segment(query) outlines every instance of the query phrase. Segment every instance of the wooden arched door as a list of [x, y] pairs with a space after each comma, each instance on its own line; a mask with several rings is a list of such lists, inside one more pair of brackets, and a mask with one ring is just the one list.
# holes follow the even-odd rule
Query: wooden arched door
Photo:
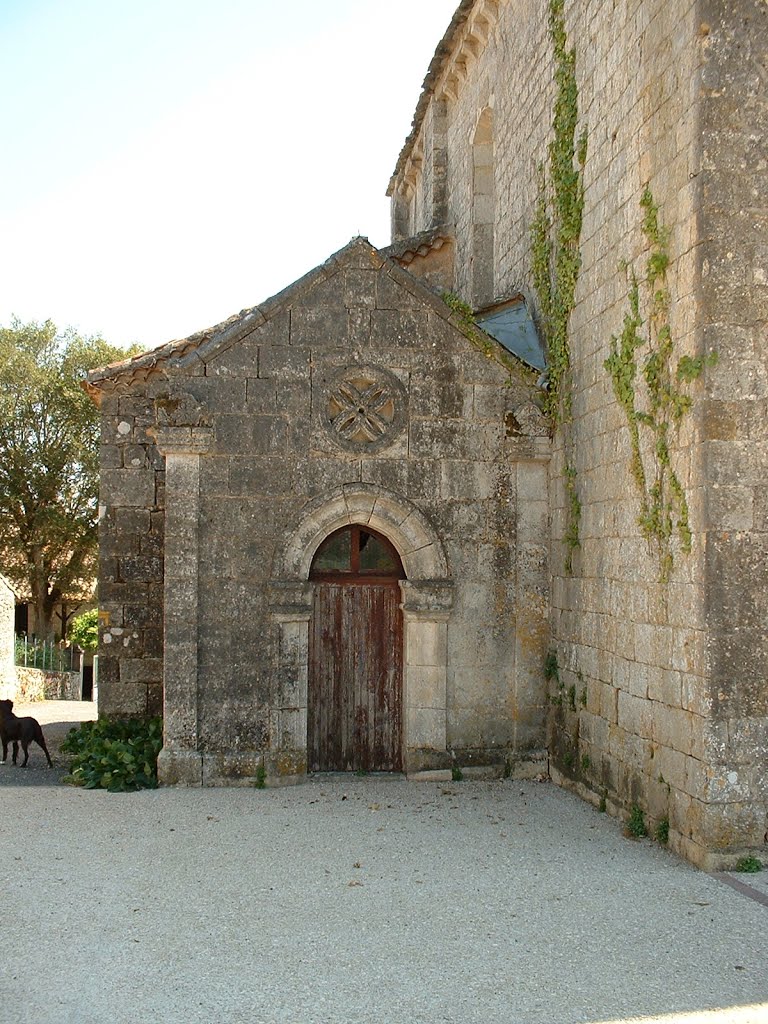
[[399, 581], [405, 576], [398, 553], [386, 538], [365, 527], [354, 524], [332, 533], [320, 546], [311, 565], [310, 579], [315, 583], [312, 626], [310, 632], [308, 707], [308, 767], [310, 771], [402, 771], [402, 694], [403, 632]]

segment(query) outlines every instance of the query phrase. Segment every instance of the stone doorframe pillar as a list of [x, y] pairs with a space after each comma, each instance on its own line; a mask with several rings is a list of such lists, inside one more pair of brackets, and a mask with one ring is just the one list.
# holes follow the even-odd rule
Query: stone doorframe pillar
[[271, 717], [274, 724], [271, 739], [277, 754], [306, 765], [308, 653], [313, 590], [309, 575], [313, 557], [324, 539], [339, 528], [355, 524], [370, 527], [384, 535], [397, 549], [407, 577], [401, 584], [404, 631], [403, 702], [403, 762], [406, 773], [449, 766], [447, 746], [447, 625], [453, 601], [453, 585], [442, 543], [428, 519], [406, 499], [371, 485], [349, 484], [310, 504], [275, 562], [271, 591], [271, 613], [279, 633], [276, 702]]
[[202, 785], [203, 758], [198, 746], [198, 584], [199, 562], [200, 465], [201, 455], [208, 451], [213, 439], [211, 428], [159, 427], [156, 433], [157, 448], [166, 459], [165, 494], [164, 625], [163, 697], [164, 705], [164, 744], [158, 759], [158, 779], [163, 784]]

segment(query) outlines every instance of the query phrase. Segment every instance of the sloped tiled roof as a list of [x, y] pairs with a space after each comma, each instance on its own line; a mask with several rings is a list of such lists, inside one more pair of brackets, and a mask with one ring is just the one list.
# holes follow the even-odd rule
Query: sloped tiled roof
[[[378, 250], [366, 238], [356, 237], [322, 264], [259, 305], [245, 309], [221, 323], [183, 339], [171, 341], [152, 350], [89, 372], [83, 384], [84, 389], [97, 401], [101, 392], [118, 382], [125, 383], [146, 379], [156, 369], [185, 369], [208, 358], [217, 349], [230, 346], [254, 331], [319, 283], [331, 277], [361, 256], [377, 269], [388, 263], [390, 276], [442, 318], [465, 332], [461, 320], [431, 288], [399, 266], [396, 258]], [[409, 239], [407, 243], [414, 244], [417, 239]], [[444, 240], [452, 237], [446, 232]], [[434, 230], [424, 235], [433, 236]], [[493, 345], [499, 344], [489, 338]]]
[[403, 265], [408, 265], [418, 256], [425, 256], [431, 251], [440, 249], [445, 244], [454, 240], [454, 229], [448, 225], [443, 225], [423, 231], [414, 236], [399, 240], [380, 250], [382, 255], [394, 260]]
[[142, 379], [158, 367], [187, 367], [223, 344], [230, 344], [247, 335], [273, 317], [277, 310], [295, 300], [318, 283], [330, 277], [344, 264], [351, 249], [362, 244], [373, 254], [378, 252], [365, 238], [357, 237], [323, 263], [287, 287], [258, 305], [244, 309], [218, 324], [195, 333], [185, 338], [170, 341], [156, 348], [128, 359], [91, 370], [82, 385], [91, 393], [103, 383], [117, 379]]

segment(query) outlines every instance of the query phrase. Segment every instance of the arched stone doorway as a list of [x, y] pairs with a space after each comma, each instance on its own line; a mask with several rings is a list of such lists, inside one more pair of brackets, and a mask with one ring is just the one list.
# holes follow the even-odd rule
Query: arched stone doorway
[[370, 528], [356, 524], [338, 529], [326, 539], [315, 554], [309, 576], [314, 586], [312, 619], [309, 632], [307, 761], [309, 771], [400, 771], [402, 767], [402, 729], [403, 635], [400, 584], [405, 572], [396, 549], [382, 536]]
[[447, 625], [453, 600], [453, 590], [443, 546], [430, 522], [414, 505], [399, 496], [367, 484], [347, 485], [308, 506], [275, 563], [271, 588], [271, 614], [278, 627], [278, 654], [276, 698], [272, 713], [277, 726], [272, 740], [277, 752], [284, 751], [297, 763], [296, 753], [308, 754], [308, 689], [310, 665], [310, 632], [314, 608], [316, 583], [311, 576], [316, 554], [331, 536], [346, 527], [359, 526], [389, 542], [400, 561], [404, 577], [398, 580], [400, 611], [402, 615], [402, 716], [401, 769], [407, 772], [446, 767], [450, 758], [447, 752]]

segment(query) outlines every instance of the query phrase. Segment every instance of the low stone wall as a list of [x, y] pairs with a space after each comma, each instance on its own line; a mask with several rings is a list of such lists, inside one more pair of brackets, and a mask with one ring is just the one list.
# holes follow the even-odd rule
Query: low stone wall
[[81, 700], [81, 678], [79, 673], [71, 672], [51, 672], [33, 668], [16, 666], [16, 672], [17, 682], [15, 700], [23, 701], [48, 700]]

